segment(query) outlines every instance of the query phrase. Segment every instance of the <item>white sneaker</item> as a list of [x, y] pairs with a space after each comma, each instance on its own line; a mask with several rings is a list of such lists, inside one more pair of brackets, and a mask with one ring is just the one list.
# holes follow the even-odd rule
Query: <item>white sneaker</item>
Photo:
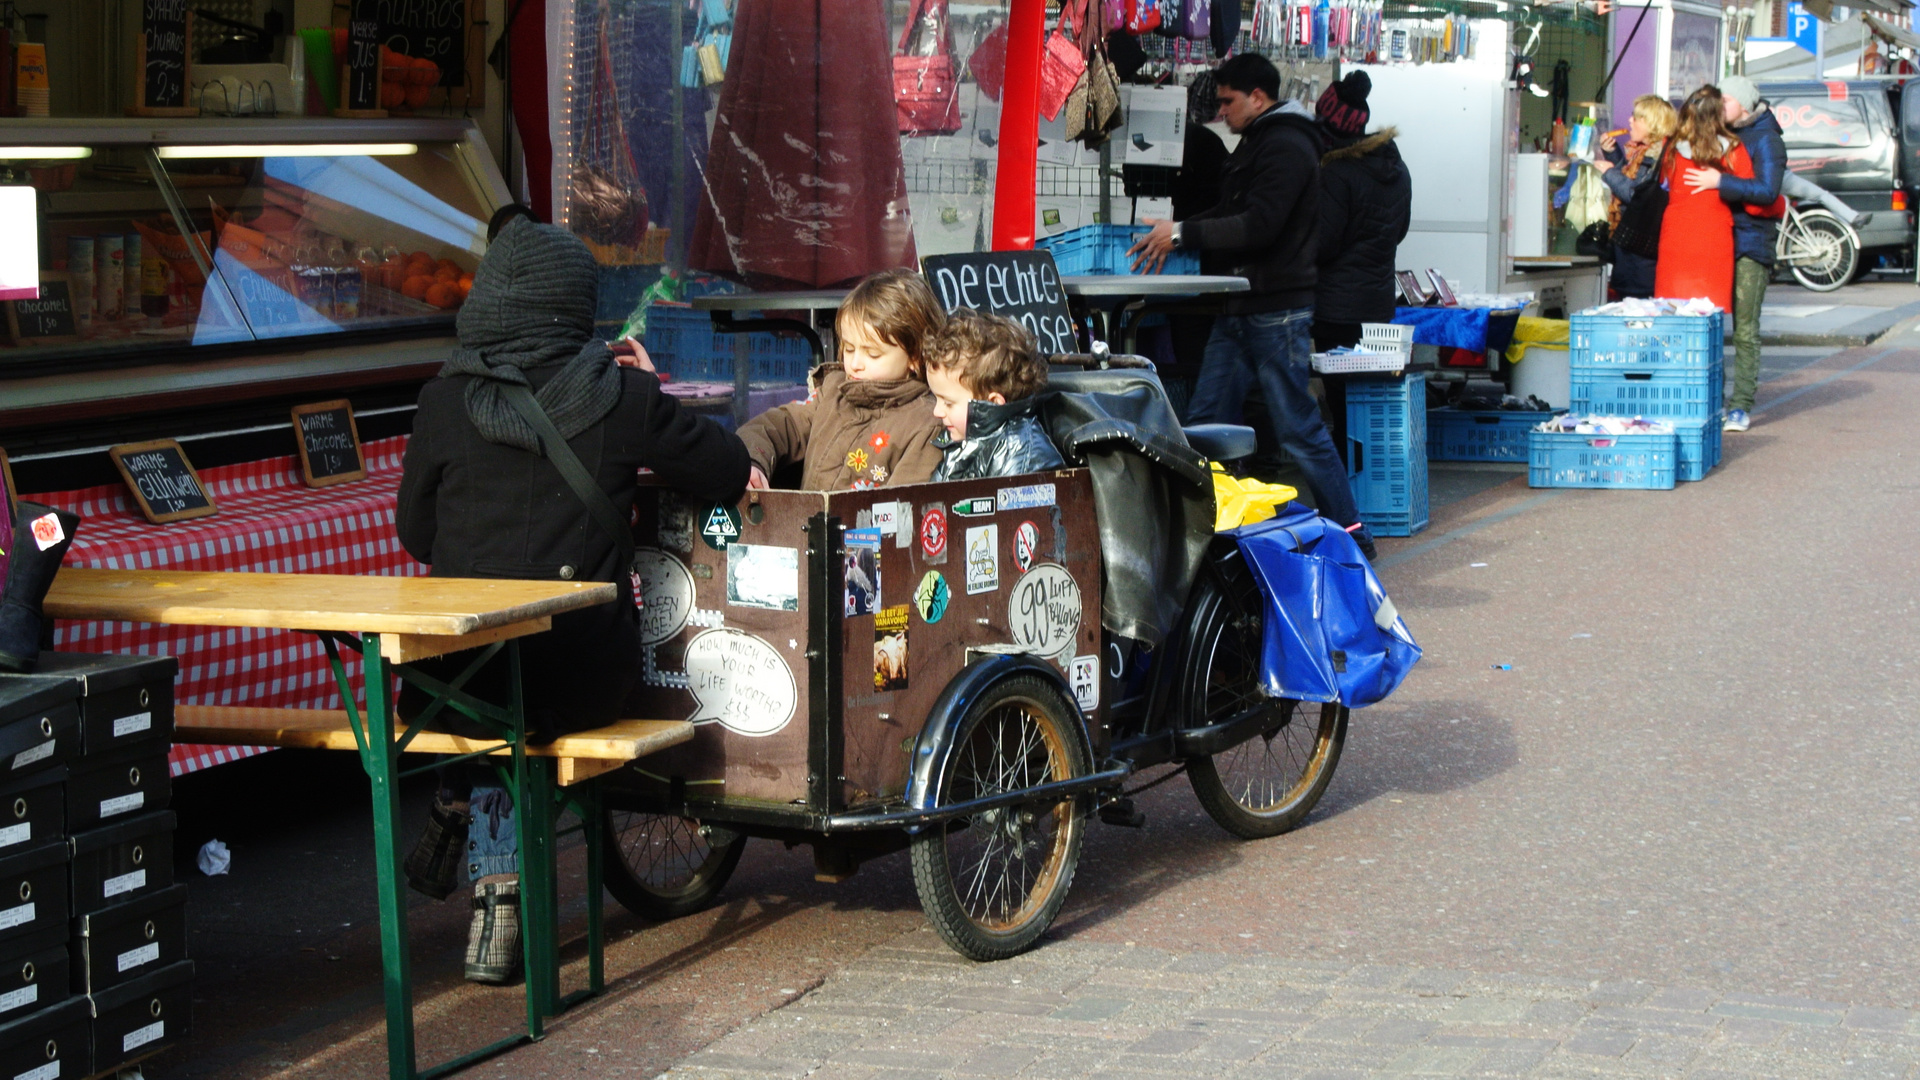
[[1723, 422], [1723, 432], [1747, 432], [1750, 427], [1750, 416], [1746, 410], [1735, 409], [1728, 412]]

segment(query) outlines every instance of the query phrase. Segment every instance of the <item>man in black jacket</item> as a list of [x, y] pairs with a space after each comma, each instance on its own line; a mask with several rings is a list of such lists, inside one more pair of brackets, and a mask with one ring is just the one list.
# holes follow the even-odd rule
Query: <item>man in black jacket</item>
[[1395, 310], [1394, 274], [1397, 247], [1410, 229], [1411, 177], [1394, 141], [1397, 130], [1389, 127], [1368, 136], [1370, 79], [1364, 71], [1353, 71], [1324, 91], [1315, 108], [1330, 147], [1321, 157], [1318, 256], [1319, 279], [1315, 293], [1314, 342], [1318, 350], [1358, 344], [1363, 322], [1391, 323]]
[[[1279, 102], [1279, 74], [1270, 62], [1256, 53], [1244, 53], [1222, 62], [1214, 76], [1222, 118], [1241, 139], [1223, 173], [1221, 201], [1213, 208], [1182, 221], [1148, 221], [1153, 229], [1134, 246], [1139, 269], [1156, 273], [1174, 248], [1198, 250], [1208, 272], [1247, 277], [1251, 291], [1229, 296], [1210, 338], [1189, 411], [1190, 423], [1239, 421], [1247, 392], [1256, 378], [1266, 398], [1276, 438], [1303, 471], [1318, 512], [1344, 526], [1357, 526], [1359, 517], [1347, 478], [1311, 392], [1311, 328], [1317, 276], [1314, 239], [1318, 225], [1319, 159], [1324, 144], [1312, 115], [1295, 102]], [[1353, 535], [1370, 557], [1374, 543], [1364, 525]]]

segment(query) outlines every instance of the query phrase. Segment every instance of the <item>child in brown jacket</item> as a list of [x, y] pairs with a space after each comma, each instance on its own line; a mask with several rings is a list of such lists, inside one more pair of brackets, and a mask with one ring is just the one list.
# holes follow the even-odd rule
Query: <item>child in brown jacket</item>
[[889, 271], [867, 277], [848, 295], [835, 320], [840, 362], [823, 365], [812, 377], [814, 391], [807, 401], [775, 408], [743, 425], [738, 432], [753, 462], [750, 488], [768, 488], [768, 478], [780, 464], [803, 461], [802, 490], [856, 489], [926, 482], [943, 457], [932, 441], [944, 429], [933, 413], [934, 399], [925, 381], [924, 352], [927, 342], [945, 323], [945, 314], [923, 277], [908, 271]]

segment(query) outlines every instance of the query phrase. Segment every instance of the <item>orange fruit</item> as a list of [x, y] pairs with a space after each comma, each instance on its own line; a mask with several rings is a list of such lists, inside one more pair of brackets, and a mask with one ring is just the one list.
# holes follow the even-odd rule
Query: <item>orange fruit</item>
[[424, 297], [427, 302], [438, 308], [445, 310], [459, 306], [463, 297], [455, 283], [441, 282], [433, 285], [427, 290]]
[[434, 264], [435, 260], [430, 255], [423, 251], [415, 251], [406, 255], [405, 260], [406, 264], [410, 266], [416, 263], [421, 263]]
[[391, 82], [382, 82], [379, 99], [381, 108], [392, 109], [400, 107], [405, 101], [405, 87], [399, 83]]
[[424, 299], [437, 283], [430, 277], [426, 275], [415, 274], [406, 278], [400, 291], [407, 297], [413, 299]]
[[441, 258], [436, 264], [438, 269], [443, 270], [450, 271], [457, 276], [463, 271], [462, 267], [450, 258]]
[[455, 271], [441, 266], [433, 275], [436, 281], [447, 283], [457, 283], [460, 275]]
[[474, 276], [470, 273], [463, 273], [458, 279], [457, 284], [463, 296], [469, 295], [474, 283]]

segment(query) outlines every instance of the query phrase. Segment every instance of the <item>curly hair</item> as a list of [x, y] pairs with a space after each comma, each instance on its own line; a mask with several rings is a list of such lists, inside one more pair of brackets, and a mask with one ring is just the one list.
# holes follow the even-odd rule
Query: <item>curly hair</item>
[[865, 326], [884, 341], [899, 347], [907, 353], [917, 371], [925, 362], [929, 340], [946, 324], [945, 312], [924, 277], [912, 271], [896, 270], [873, 274], [861, 281], [843, 301], [836, 319], [837, 326], [856, 324]]
[[945, 328], [933, 337], [926, 356], [928, 365], [951, 374], [978, 399], [997, 392], [1009, 401], [1031, 396], [1045, 387], [1048, 373], [1032, 333], [1008, 317], [962, 308], [949, 315]]

